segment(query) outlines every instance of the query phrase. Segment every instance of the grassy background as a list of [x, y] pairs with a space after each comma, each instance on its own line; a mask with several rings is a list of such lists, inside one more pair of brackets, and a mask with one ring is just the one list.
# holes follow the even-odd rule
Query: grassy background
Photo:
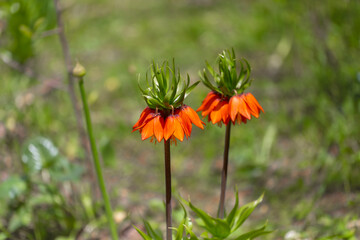
[[[238, 56], [247, 58], [253, 69], [253, 83], [250, 90], [266, 111], [259, 118], [232, 129], [230, 156], [230, 175], [227, 199], [228, 207], [235, 201], [231, 188], [238, 186], [242, 203], [252, 200], [265, 191], [265, 201], [251, 218], [249, 227], [268, 220], [271, 227], [277, 230], [267, 239], [282, 239], [293, 230], [303, 239], [318, 239], [326, 236], [339, 235], [333, 239], [353, 239], [359, 233], [360, 193], [360, 130], [359, 126], [360, 72], [360, 33], [359, 2], [353, 0], [343, 1], [288, 1], [284, 0], [226, 1], [204, 0], [157, 1], [63, 0], [65, 28], [73, 60], [78, 58], [87, 69], [86, 84], [95, 131], [103, 161], [112, 202], [117, 214], [127, 218], [118, 220], [119, 231], [125, 239], [136, 239], [130, 224], [141, 225], [141, 218], [145, 217], [159, 223], [163, 222], [163, 160], [162, 145], [142, 142], [138, 133], [131, 133], [131, 128], [145, 106], [137, 86], [138, 73], [143, 80], [151, 62], [175, 59], [183, 75], [189, 73], [192, 82], [199, 80], [198, 73], [205, 65], [205, 59], [214, 65], [218, 53], [227, 48], [234, 48]], [[61, 156], [83, 169], [83, 174], [68, 189], [69, 181], [53, 182], [42, 175], [34, 178], [52, 185], [76, 197], [63, 199], [70, 209], [81, 208], [74, 215], [73, 225], [51, 237], [73, 237], [80, 232], [80, 237], [87, 238], [107, 235], [102, 210], [96, 199], [96, 192], [84, 153], [78, 141], [75, 119], [67, 91], [63, 59], [57, 35], [44, 37], [42, 33], [56, 27], [52, 2], [36, 0], [30, 7], [24, 0], [10, 0], [0, 3], [0, 49], [1, 53], [0, 124], [0, 180], [4, 182], [13, 176], [27, 176], [22, 157], [32, 139], [41, 136], [51, 140], [58, 149]], [[208, 124], [204, 131], [195, 128], [190, 139], [172, 148], [173, 188], [184, 197], [190, 195], [193, 202], [215, 215], [218, 200], [220, 176], [223, 142], [225, 129]], [[17, 207], [2, 211], [0, 224], [4, 232], [33, 239], [45, 239], [50, 237], [42, 225], [26, 222], [8, 230], [14, 215], [24, 215]], [[200, 84], [185, 103], [197, 109], [208, 90]], [[10, 68], [8, 59], [32, 70], [32, 78]], [[10, 205], [15, 200], [4, 196], [1, 201]], [[31, 198], [37, 196], [41, 191], [35, 187], [30, 194]], [[90, 225], [97, 227], [89, 232], [82, 227]], [[32, 204], [29, 210], [33, 219], [35, 211]], [[55, 221], [50, 214], [42, 220]]]

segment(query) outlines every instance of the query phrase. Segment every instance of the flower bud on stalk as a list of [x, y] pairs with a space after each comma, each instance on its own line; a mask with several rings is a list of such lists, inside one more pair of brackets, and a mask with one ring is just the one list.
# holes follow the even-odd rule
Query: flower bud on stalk
[[86, 70], [78, 61], [73, 69], [73, 76], [77, 77], [78, 78], [83, 78], [86, 74]]
[[114, 221], [113, 212], [111, 206], [109, 197], [107, 192], [99, 159], [99, 155], [97, 149], [94, 135], [93, 134], [93, 130], [91, 119], [90, 112], [87, 101], [84, 85], [83, 77], [85, 76], [86, 72], [85, 68], [78, 62], [77, 63], [73, 70], [72, 74], [80, 80], [78, 81], [84, 113], [89, 140], [91, 148], [95, 171], [97, 176], [97, 180], [102, 194], [102, 196], [110, 231], [111, 232], [112, 240], [118, 240], [116, 225]]

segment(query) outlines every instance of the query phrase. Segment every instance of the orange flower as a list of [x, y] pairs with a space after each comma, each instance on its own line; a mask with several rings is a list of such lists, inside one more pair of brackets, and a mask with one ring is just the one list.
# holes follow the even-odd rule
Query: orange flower
[[148, 107], [142, 112], [138, 121], [133, 127], [133, 132], [137, 130], [141, 133], [142, 141], [151, 137], [151, 141], [153, 141], [154, 136], [159, 143], [163, 139], [168, 140], [170, 139], [176, 143], [176, 138], [183, 142], [185, 134], [186, 138], [190, 137], [192, 129], [192, 123], [202, 129], [204, 124], [193, 109], [186, 105], [184, 105], [179, 108], [174, 110], [171, 114], [167, 115], [167, 113], [161, 110], [157, 111]]
[[259, 117], [260, 109], [263, 113], [264, 111], [263, 109], [252, 94], [248, 93], [238, 94], [231, 97], [224, 96], [213, 91], [207, 95], [202, 104], [196, 111], [202, 111], [202, 117], [208, 116], [208, 121], [214, 124], [216, 123], [221, 124], [221, 122], [227, 125], [231, 119], [234, 125], [236, 122], [240, 124], [241, 122], [245, 123], [251, 119], [251, 114], [257, 118]]

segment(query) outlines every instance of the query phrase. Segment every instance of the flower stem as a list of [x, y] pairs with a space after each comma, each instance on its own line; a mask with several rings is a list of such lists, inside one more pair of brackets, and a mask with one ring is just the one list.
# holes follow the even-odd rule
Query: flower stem
[[113, 240], [117, 240], [118, 239], [116, 227], [113, 217], [112, 211], [108, 195], [106, 189], [101, 167], [96, 146], [95, 140], [93, 134], [92, 126], [89, 109], [87, 102], [86, 97], [83, 78], [79, 78], [79, 84], [83, 106], [88, 134], [89, 139], [91, 147], [94, 163], [95, 169], [97, 176], [98, 183], [102, 194], [109, 226], [111, 233], [112, 238]]
[[218, 213], [218, 217], [222, 219], [223, 218], [224, 218], [225, 207], [224, 206], [226, 190], [227, 175], [228, 165], [228, 157], [230, 141], [230, 137], [231, 123], [229, 122], [226, 127], [225, 143], [224, 150], [224, 154], [223, 165], [221, 181], [221, 190], [219, 206]]
[[170, 150], [170, 139], [166, 141], [164, 140], [165, 163], [165, 178], [166, 198], [166, 240], [172, 240], [172, 229], [171, 231], [172, 222], [171, 213], [172, 215], [171, 198], [171, 171]]
[[[83, 123], [83, 119], [81, 115], [81, 110], [78, 104], [78, 101], [75, 90], [74, 77], [72, 73], [73, 64], [71, 58], [69, 46], [67, 39], [65, 35], [64, 25], [62, 17], [62, 12], [59, 0], [54, 0], [54, 4], [58, 29], [57, 33], [59, 38], [64, 59], [64, 63], [66, 67], [67, 72], [68, 84], [68, 90], [71, 102], [75, 116], [77, 128], [78, 129], [80, 142], [84, 150], [86, 158], [90, 159], [90, 150], [88, 141], [87, 141], [85, 129]], [[93, 172], [90, 171], [90, 176], [93, 181]]]

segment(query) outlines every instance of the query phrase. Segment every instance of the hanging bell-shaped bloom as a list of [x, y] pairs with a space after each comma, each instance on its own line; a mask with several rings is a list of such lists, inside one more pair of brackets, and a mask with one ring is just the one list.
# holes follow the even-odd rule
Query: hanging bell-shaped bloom
[[[143, 140], [150, 138], [152, 142], [154, 138], [159, 142], [161, 142], [163, 138], [166, 142], [169, 139], [176, 143], [176, 139], [183, 141], [184, 137], [190, 137], [192, 130], [192, 124], [202, 129], [204, 128], [205, 123], [201, 121], [196, 112], [190, 107], [184, 104], [183, 103], [184, 99], [199, 82], [190, 85], [189, 76], [185, 82], [178, 73], [176, 74], [174, 64], [171, 70], [166, 62], [160, 68], [154, 64], [151, 72], [152, 78], [151, 76], [152, 85], [145, 90], [141, 90], [145, 100], [148, 105], [141, 114], [139, 119], [133, 127], [133, 131], [139, 131]], [[169, 80], [172, 75], [171, 81]]]
[[241, 122], [246, 123], [253, 116], [257, 118], [259, 117], [260, 111], [264, 112], [262, 107], [251, 93], [243, 93], [249, 87], [251, 82], [250, 77], [251, 68], [246, 60], [238, 61], [241, 67], [239, 73], [237, 73], [236, 64], [237, 60], [236, 60], [234, 51], [224, 51], [219, 57], [219, 73], [215, 72], [211, 66], [207, 65], [208, 71], [213, 77], [215, 84], [209, 81], [206, 70], [205, 69], [201, 78], [204, 84], [212, 90], [205, 98], [197, 111], [201, 111], [202, 116], [204, 117], [208, 116], [208, 121], [214, 124], [219, 124], [224, 123], [226, 126], [230, 121], [234, 124], [236, 123], [240, 124]]

